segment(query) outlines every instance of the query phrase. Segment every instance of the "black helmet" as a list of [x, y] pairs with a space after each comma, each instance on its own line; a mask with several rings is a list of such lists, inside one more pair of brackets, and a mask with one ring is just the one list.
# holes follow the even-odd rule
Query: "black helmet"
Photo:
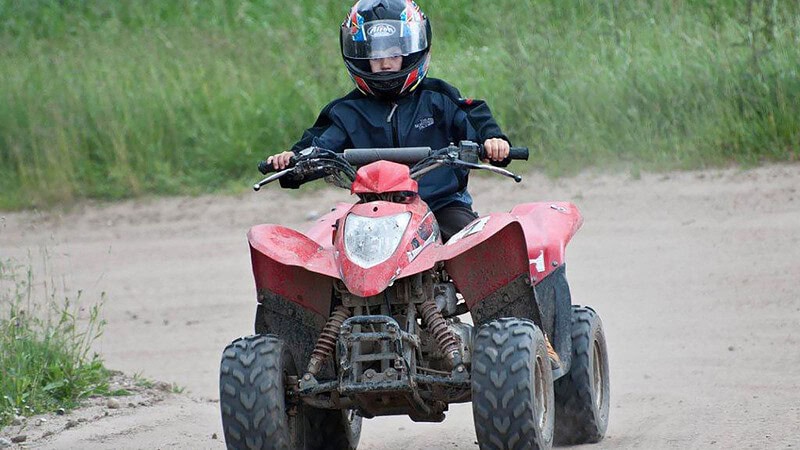
[[[431, 37], [431, 28], [428, 20], [413, 0], [359, 0], [352, 8], [341, 27], [340, 46], [345, 65], [356, 86], [362, 93], [385, 99], [393, 99], [407, 94], [413, 91], [425, 77], [428, 68]], [[370, 68], [369, 59], [403, 56], [402, 68], [397, 72], [385, 72], [373, 73]]]

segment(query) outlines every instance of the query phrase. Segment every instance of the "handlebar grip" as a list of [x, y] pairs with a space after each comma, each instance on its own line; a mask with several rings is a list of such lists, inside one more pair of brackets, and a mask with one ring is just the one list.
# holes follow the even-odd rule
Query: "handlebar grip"
[[[274, 168], [273, 164], [269, 163], [265, 160], [258, 162], [258, 168], [259, 172], [265, 175], [269, 173], [277, 172], [278, 170]], [[290, 160], [289, 164], [287, 168], [295, 166], [295, 157], [293, 156]]]
[[[510, 147], [509, 151], [509, 155], [502, 161], [504, 165], [508, 164], [511, 160], [528, 160], [529, 156], [529, 149], [526, 147]], [[478, 155], [481, 160], [487, 159], [485, 148], [482, 146], [480, 146]]]
[[508, 158], [514, 160], [529, 160], [529, 149], [526, 147], [511, 147]]
[[258, 162], [258, 168], [259, 172], [265, 175], [271, 172], [274, 172], [275, 170], [273, 165], [269, 163], [265, 160]]

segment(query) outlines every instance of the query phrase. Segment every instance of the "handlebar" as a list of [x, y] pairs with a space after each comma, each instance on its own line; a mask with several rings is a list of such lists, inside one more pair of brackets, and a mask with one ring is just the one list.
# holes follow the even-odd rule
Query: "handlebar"
[[405, 164], [414, 164], [431, 155], [432, 151], [430, 147], [407, 147], [403, 148], [376, 148], [354, 149], [346, 149], [344, 152], [344, 158], [351, 164], [357, 166], [363, 166], [381, 160], [390, 161]]
[[[346, 161], [355, 166], [363, 166], [380, 160], [384, 160], [404, 164], [413, 164], [433, 155], [436, 152], [429, 147], [403, 147], [399, 148], [380, 148], [346, 149], [343, 154]], [[511, 147], [508, 156], [506, 160], [528, 160], [529, 156], [529, 151], [527, 147]], [[272, 164], [264, 160], [258, 163], [258, 170], [264, 175], [277, 171]], [[480, 160], [486, 159], [486, 154], [482, 145], [477, 145], [477, 155]], [[287, 168], [293, 167], [296, 162], [296, 157], [292, 156]]]

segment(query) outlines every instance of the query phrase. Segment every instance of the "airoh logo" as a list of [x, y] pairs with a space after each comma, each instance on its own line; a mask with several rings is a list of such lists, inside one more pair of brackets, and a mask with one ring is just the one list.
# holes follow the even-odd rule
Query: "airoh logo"
[[369, 28], [367, 34], [371, 37], [386, 37], [394, 35], [396, 33], [396, 29], [394, 26], [387, 24], [378, 24]]

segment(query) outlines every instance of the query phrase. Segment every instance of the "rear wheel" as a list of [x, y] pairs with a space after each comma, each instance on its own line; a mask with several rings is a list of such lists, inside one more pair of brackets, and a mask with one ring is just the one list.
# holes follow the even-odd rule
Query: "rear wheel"
[[474, 339], [472, 370], [472, 398], [475, 427], [480, 449], [548, 449], [552, 447], [554, 416], [554, 401], [552, 372], [543, 334], [533, 322], [523, 319], [505, 318], [492, 321], [480, 327]]
[[224, 435], [228, 449], [269, 450], [291, 450], [303, 448], [304, 408], [300, 405], [293, 405], [287, 398], [287, 377], [297, 375], [293, 360], [283, 341], [273, 335], [258, 335], [236, 339], [224, 350], [220, 370], [220, 403]]
[[307, 414], [308, 420], [306, 431], [306, 450], [355, 450], [359, 442], [362, 422], [362, 417], [353, 410], [333, 410], [315, 409]]
[[602, 439], [607, 428], [610, 402], [609, 391], [610, 384], [606, 343], [600, 318], [593, 309], [587, 307], [573, 306], [572, 313], [572, 356], [570, 371], [555, 382], [555, 408], [556, 416], [555, 439], [558, 444], [578, 444], [598, 442]]

